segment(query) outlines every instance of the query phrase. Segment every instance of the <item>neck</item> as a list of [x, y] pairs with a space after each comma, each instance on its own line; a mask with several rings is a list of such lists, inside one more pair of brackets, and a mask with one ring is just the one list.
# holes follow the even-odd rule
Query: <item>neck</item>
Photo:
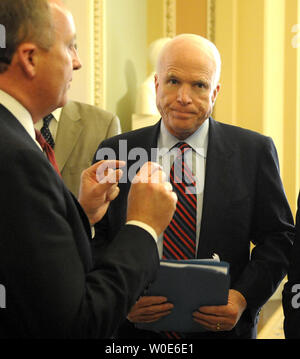
[[[34, 123], [38, 122], [41, 117], [42, 119], [43, 115], [44, 114], [39, 113], [38, 108], [34, 106], [34, 104], [31, 99], [35, 97], [33, 96], [32, 96], [32, 92], [28, 90], [22, 90], [22, 87], [16, 86], [10, 86], [8, 81], [5, 84], [1, 77], [0, 84], [0, 89], [5, 92], [19, 102], [31, 115], [33, 122]], [[27, 96], [27, 93], [31, 95], [31, 96]]]

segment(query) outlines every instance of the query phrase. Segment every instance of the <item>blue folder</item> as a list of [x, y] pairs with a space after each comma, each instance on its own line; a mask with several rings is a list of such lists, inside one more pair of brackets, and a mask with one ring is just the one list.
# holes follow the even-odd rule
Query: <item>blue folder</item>
[[154, 331], [174, 331], [186, 333], [193, 332], [201, 332], [206, 330], [202, 326], [193, 320], [192, 313], [201, 306], [205, 306], [226, 305], [228, 300], [228, 293], [230, 284], [229, 265], [227, 262], [219, 262], [208, 260], [195, 259], [191, 260], [161, 260], [160, 267], [156, 280], [150, 286], [145, 295], [152, 296], [164, 296], [168, 298], [168, 301], [174, 304], [171, 314], [162, 318], [155, 322], [151, 323], [142, 323], [136, 324], [136, 328]]

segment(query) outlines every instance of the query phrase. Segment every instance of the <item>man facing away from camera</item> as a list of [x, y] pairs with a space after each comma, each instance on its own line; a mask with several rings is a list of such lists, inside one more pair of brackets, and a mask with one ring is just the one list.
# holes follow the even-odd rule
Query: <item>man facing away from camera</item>
[[[119, 194], [118, 181], [121, 177], [123, 163], [119, 161], [103, 161], [85, 170], [82, 175], [78, 202], [65, 186], [61, 178], [53, 153], [39, 132], [34, 130], [34, 123], [57, 108], [65, 105], [74, 69], [78, 70], [82, 66], [76, 51], [74, 22], [71, 14], [60, 1], [32, 0], [0, 0], [0, 22], [7, 29], [7, 47], [0, 52], [0, 160], [1, 164], [0, 215], [2, 220], [0, 228], [0, 286], [5, 289], [5, 308], [0, 310], [0, 338], [92, 338], [111, 337], [145, 288], [154, 278], [159, 264], [156, 243], [157, 236], [165, 229], [175, 210], [176, 196], [165, 179], [160, 167], [148, 162], [138, 174], [130, 192], [126, 224], [121, 228], [104, 253], [96, 250], [97, 259], [93, 258], [90, 246], [91, 236], [91, 226], [103, 217], [111, 201]], [[144, 201], [151, 203], [145, 209]]]

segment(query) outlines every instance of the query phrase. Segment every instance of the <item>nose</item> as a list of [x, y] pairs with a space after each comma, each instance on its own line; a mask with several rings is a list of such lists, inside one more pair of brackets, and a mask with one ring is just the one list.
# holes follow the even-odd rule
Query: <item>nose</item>
[[188, 86], [183, 84], [183, 85], [179, 87], [177, 94], [177, 101], [182, 105], [187, 105], [193, 102], [192, 101], [190, 90]]
[[82, 64], [77, 51], [78, 50], [74, 49], [73, 64], [73, 70], [79, 70], [82, 66]]

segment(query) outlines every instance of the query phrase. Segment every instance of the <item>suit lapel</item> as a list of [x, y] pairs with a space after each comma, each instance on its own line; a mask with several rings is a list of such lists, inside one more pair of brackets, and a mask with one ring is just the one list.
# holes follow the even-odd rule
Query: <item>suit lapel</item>
[[[142, 149], [147, 152], [147, 156], [144, 160], [156, 162], [157, 147], [157, 143], [160, 129], [160, 120], [157, 124], [134, 131], [132, 134], [134, 134], [134, 140], [130, 141], [129, 137], [127, 153], [134, 149]], [[128, 161], [129, 167], [135, 163], [137, 159], [133, 159]], [[139, 163], [143, 165], [145, 161], [141, 160]]]
[[72, 151], [78, 140], [83, 129], [83, 124], [80, 115], [75, 106], [71, 102], [69, 106], [68, 104], [62, 111], [60, 119], [58, 126], [57, 136], [55, 146], [55, 154], [58, 165], [60, 171], [62, 171]]
[[146, 133], [146, 135], [144, 139], [144, 146], [147, 151], [149, 160], [155, 162], [157, 158], [157, 145], [160, 129], [161, 119], [158, 123], [153, 126], [149, 127], [149, 133]]
[[0, 114], [1, 126], [5, 126], [8, 131], [11, 131], [14, 138], [19, 138], [15, 140], [17, 141], [15, 142], [24, 142], [34, 150], [38, 152], [36, 153], [42, 154], [41, 150], [20, 122], [16, 119], [12, 113], [7, 110], [4, 106], [0, 104]]
[[223, 133], [223, 125], [210, 118], [209, 141], [207, 155], [205, 181], [201, 227], [198, 251], [198, 257], [211, 257], [214, 252], [218, 254], [218, 240], [215, 233], [220, 233], [220, 228], [222, 228], [222, 221], [226, 210], [229, 204], [229, 199], [234, 188], [234, 180], [232, 177], [232, 164], [234, 149], [234, 145]]

